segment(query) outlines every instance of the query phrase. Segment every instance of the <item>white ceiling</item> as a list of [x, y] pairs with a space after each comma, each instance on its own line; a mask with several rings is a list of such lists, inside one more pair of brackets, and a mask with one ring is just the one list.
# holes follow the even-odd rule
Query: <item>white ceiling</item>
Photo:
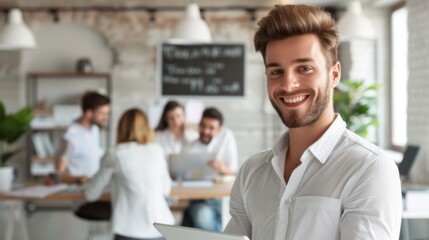
[[[312, 4], [322, 6], [345, 6], [350, 0], [0, 0], [0, 7], [7, 7], [54, 7], [74, 7], [97, 6], [105, 7], [126, 6], [130, 7], [133, 6], [162, 7], [172, 7], [184, 6], [192, 2], [198, 3], [202, 7], [224, 7], [231, 6], [244, 7], [252, 7], [271, 6], [277, 3], [291, 3], [289, 2], [297, 3]], [[363, 3], [378, 7], [388, 6], [405, 0], [361, 0]]]
[[[311, 4], [323, 6], [346, 6], [346, 4], [353, 0], [295, 0], [292, 2], [296, 3]], [[405, 2], [405, 0], [359, 0], [364, 4], [366, 4], [371, 6], [380, 7], [390, 6], [396, 4], [400, 2]]]

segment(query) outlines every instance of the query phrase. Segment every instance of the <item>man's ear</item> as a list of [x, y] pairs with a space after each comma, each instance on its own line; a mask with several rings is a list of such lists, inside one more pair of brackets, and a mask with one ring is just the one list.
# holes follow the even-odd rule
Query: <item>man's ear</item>
[[86, 111], [85, 109], [84, 116], [86, 119], [91, 119], [93, 116], [94, 111], [89, 109], [87, 109]]
[[333, 65], [331, 75], [331, 79], [332, 88], [335, 88], [338, 84], [341, 78], [341, 65], [339, 61], [338, 61]]

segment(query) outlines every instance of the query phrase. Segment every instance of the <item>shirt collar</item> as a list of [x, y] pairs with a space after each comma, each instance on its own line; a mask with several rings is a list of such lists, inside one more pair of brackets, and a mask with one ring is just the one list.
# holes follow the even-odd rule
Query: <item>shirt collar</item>
[[[344, 122], [339, 114], [336, 114], [336, 117], [334, 121], [320, 138], [315, 142], [308, 148], [317, 160], [323, 164], [324, 164], [335, 147], [342, 135], [346, 128], [346, 123]], [[288, 146], [289, 134], [287, 130], [279, 139], [272, 149], [274, 156], [278, 156], [282, 154]], [[266, 159], [267, 162], [272, 159]]]
[[325, 163], [331, 153], [334, 149], [344, 132], [346, 128], [346, 123], [344, 122], [339, 114], [336, 114], [336, 117], [334, 121], [321, 137], [314, 143], [308, 148], [314, 156], [323, 164]]
[[[289, 145], [289, 132], [287, 131], [281, 135], [279, 139], [275, 144], [272, 149], [273, 155], [276, 156], [280, 156], [286, 149]], [[270, 161], [272, 159], [267, 159], [266, 162]]]

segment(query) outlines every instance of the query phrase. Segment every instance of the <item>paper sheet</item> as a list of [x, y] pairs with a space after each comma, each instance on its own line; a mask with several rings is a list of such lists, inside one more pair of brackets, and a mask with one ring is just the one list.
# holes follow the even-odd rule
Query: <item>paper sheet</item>
[[66, 190], [69, 186], [66, 184], [59, 184], [55, 185], [49, 186], [42, 185], [38, 185], [34, 186], [26, 187], [19, 189], [6, 193], [6, 195], [20, 197], [28, 197], [43, 198], [56, 193]]

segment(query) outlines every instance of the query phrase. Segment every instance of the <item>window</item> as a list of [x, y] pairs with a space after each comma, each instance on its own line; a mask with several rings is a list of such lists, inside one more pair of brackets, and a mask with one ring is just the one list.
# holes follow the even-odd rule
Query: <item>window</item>
[[407, 93], [408, 71], [408, 40], [407, 17], [407, 10], [405, 7], [401, 7], [393, 12], [391, 18], [392, 44], [392, 51], [391, 82], [391, 121], [392, 145], [402, 147], [407, 144]]

